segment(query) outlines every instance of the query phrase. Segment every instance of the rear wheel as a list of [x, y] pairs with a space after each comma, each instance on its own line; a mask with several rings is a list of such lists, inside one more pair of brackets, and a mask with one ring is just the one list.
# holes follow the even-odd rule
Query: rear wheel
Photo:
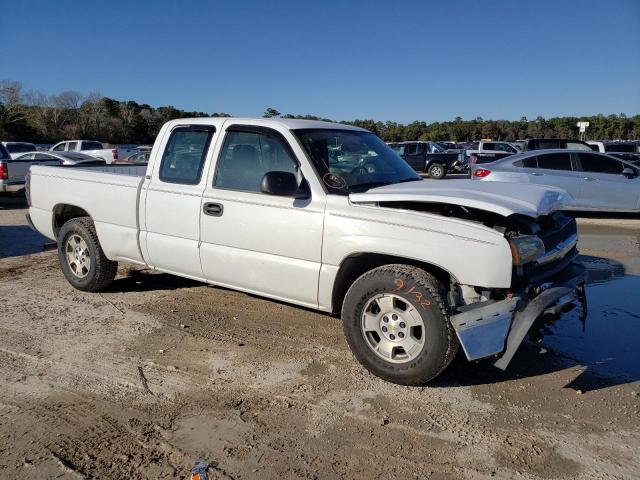
[[58, 236], [58, 254], [61, 267], [66, 278], [72, 286], [79, 290], [93, 292], [103, 289], [114, 280], [117, 270], [117, 263], [106, 258], [98, 240], [94, 225], [89, 217], [79, 217], [67, 221], [62, 227]]
[[439, 179], [441, 179], [445, 177], [446, 173], [446, 169], [443, 165], [435, 163], [429, 166], [427, 172], [430, 178]]
[[406, 265], [384, 265], [371, 271], [356, 280], [347, 293], [343, 305], [342, 315], [343, 327], [348, 343], [354, 355], [362, 365], [375, 375], [392, 382], [405, 385], [423, 385], [438, 375], [450, 364], [458, 349], [458, 343], [451, 325], [446, 316], [445, 292], [440, 282], [422, 269]]

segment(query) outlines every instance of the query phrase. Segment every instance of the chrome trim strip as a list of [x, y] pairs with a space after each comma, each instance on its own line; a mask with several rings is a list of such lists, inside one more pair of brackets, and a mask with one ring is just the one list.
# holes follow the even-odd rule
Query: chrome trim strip
[[542, 256], [538, 258], [535, 262], [539, 265], [543, 265], [563, 257], [577, 244], [578, 238], [577, 234], [573, 234], [565, 240], [557, 245], [554, 249], [547, 252]]

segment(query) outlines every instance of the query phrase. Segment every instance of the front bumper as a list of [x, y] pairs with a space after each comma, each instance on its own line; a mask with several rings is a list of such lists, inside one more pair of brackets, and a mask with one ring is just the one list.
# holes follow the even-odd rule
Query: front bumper
[[529, 288], [504, 300], [483, 302], [451, 317], [449, 317], [468, 360], [476, 360], [490, 356], [501, 355], [493, 365], [505, 370], [535, 320], [545, 313], [557, 315], [574, 307], [577, 302], [582, 302], [584, 313], [586, 315], [586, 302], [584, 286], [586, 277], [586, 268], [581, 264], [574, 261], [549, 281], [539, 287], [541, 291], [533, 299], [527, 294]]

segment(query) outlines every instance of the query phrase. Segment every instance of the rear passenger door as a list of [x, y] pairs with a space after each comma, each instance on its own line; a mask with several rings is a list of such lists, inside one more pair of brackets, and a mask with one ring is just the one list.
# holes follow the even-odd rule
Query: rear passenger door
[[580, 194], [584, 199], [586, 205], [590, 205], [594, 209], [619, 210], [629, 211], [638, 209], [640, 198], [640, 180], [638, 176], [628, 178], [621, 173], [625, 165], [620, 161], [598, 153], [574, 153], [577, 158], [580, 172], [581, 186]]
[[528, 164], [527, 172], [530, 182], [536, 184], [553, 186], [564, 189], [574, 197], [574, 206], [579, 206], [581, 202], [580, 197], [580, 187], [579, 172], [575, 172], [570, 152], [560, 152], [546, 153], [540, 152], [536, 157], [536, 168], [531, 168], [531, 163]]
[[411, 144], [407, 144], [405, 148], [405, 159], [410, 166], [415, 170], [421, 172], [425, 171], [425, 153], [424, 148], [427, 146], [419, 143], [413, 143]]
[[[217, 284], [314, 307], [318, 305], [318, 281], [321, 264], [321, 253], [325, 198], [317, 192], [320, 185], [312, 186], [310, 198], [298, 199], [261, 193], [261, 181], [265, 173], [272, 171], [290, 172], [299, 176], [300, 163], [290, 143], [281, 132], [261, 126], [230, 124], [217, 156], [215, 174], [206, 187], [201, 210], [201, 245], [200, 252], [203, 272], [207, 280]], [[317, 182], [316, 178], [307, 178], [308, 183]]]
[[162, 157], [155, 162], [150, 177], [146, 178], [146, 199], [143, 206], [145, 223], [142, 234], [141, 242], [151, 265], [162, 270], [199, 279], [203, 278], [199, 255], [200, 214], [201, 202], [206, 176], [203, 172], [216, 129], [209, 125], [177, 125], [163, 138]]

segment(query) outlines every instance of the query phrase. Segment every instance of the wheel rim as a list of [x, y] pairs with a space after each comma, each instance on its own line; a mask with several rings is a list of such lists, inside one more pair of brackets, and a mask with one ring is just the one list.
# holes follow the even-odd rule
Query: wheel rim
[[91, 265], [91, 261], [88, 246], [84, 239], [77, 234], [73, 234], [67, 239], [65, 247], [65, 254], [66, 260], [71, 271], [77, 278], [83, 278], [88, 275]]
[[442, 175], [442, 169], [439, 167], [437, 166], [432, 168], [432, 172], [431, 175], [437, 177]]
[[386, 361], [394, 363], [403, 363], [411, 361], [419, 355], [425, 345], [425, 326], [422, 317], [416, 308], [409, 302], [403, 298], [392, 294], [378, 294], [371, 298], [366, 304], [361, 317], [361, 330], [368, 346], [375, 354]]

